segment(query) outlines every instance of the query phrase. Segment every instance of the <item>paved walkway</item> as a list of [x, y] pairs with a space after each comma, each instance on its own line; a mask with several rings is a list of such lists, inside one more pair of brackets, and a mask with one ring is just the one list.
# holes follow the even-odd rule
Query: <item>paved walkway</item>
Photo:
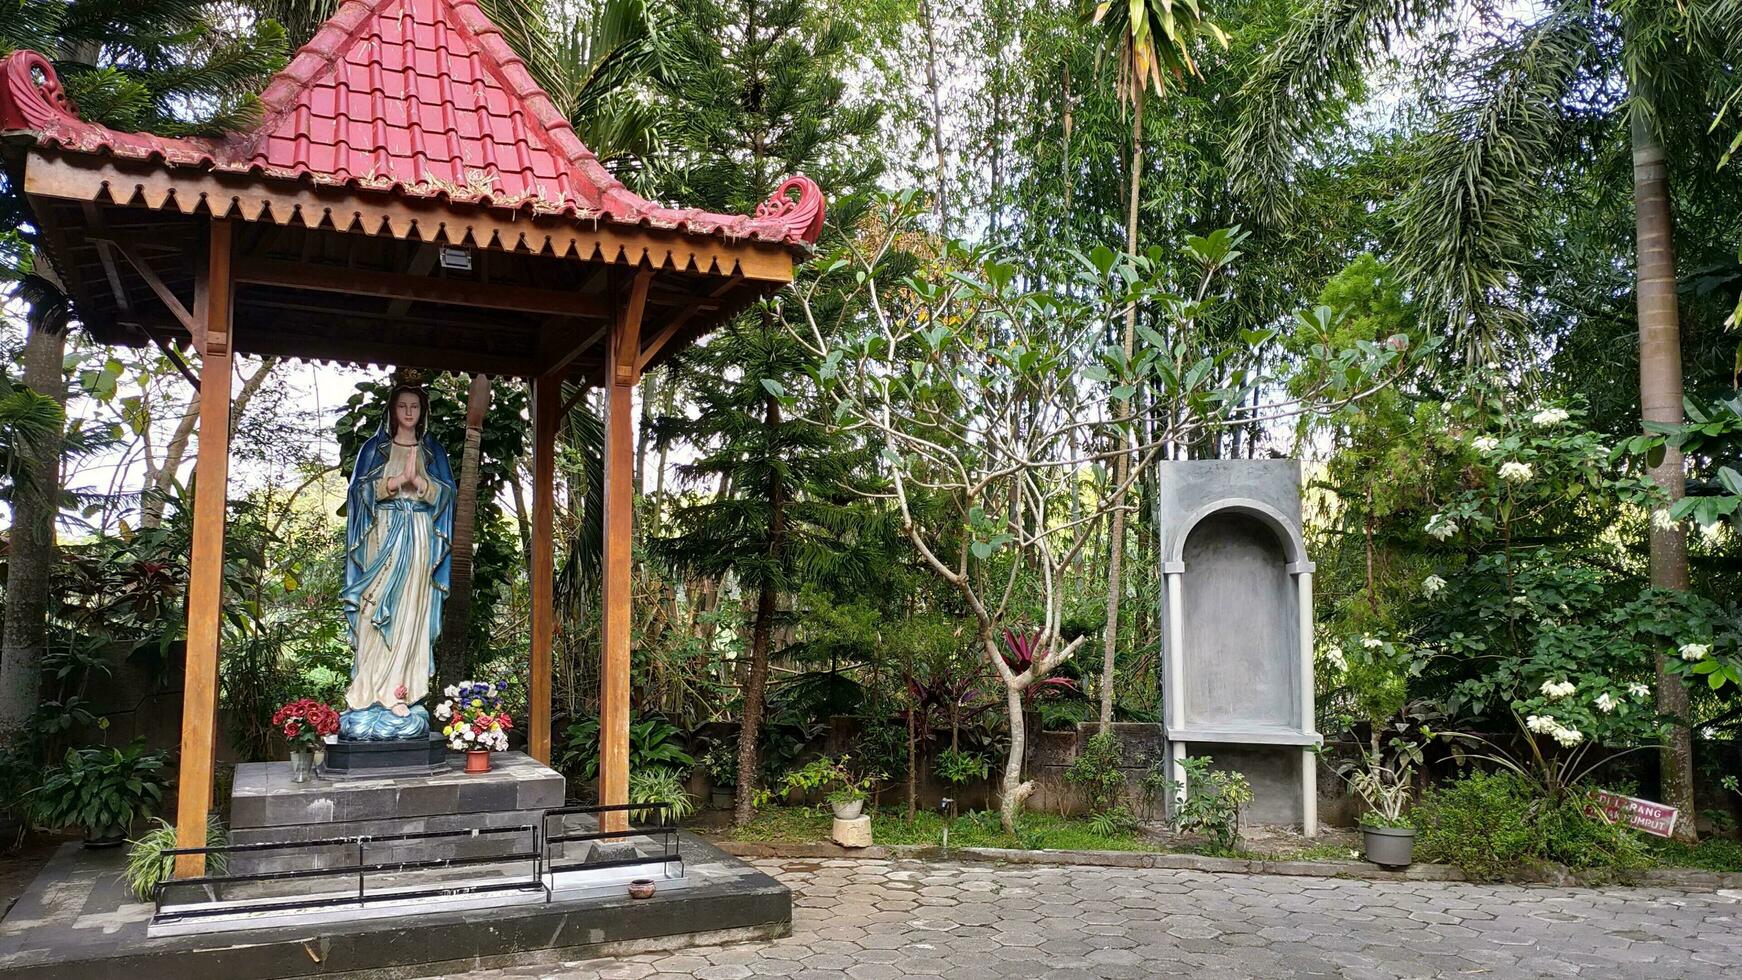
[[794, 936], [779, 942], [694, 948], [668, 953], [505, 970], [472, 976], [727, 980], [776, 975], [811, 980], [891, 980], [904, 976], [937, 976], [955, 980], [1138, 978], [1185, 975], [1197, 980], [1226, 977], [1648, 977], [1653, 978], [1742, 977], [1742, 894], [1649, 889], [1596, 890], [1419, 882], [1379, 882], [1180, 871], [793, 860], [754, 862], [794, 889]]

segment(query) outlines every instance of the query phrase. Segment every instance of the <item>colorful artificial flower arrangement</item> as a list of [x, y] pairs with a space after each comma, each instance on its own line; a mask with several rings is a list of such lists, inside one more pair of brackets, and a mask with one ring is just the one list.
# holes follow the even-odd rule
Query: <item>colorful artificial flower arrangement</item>
[[438, 705], [435, 712], [437, 720], [445, 723], [442, 732], [450, 748], [456, 751], [506, 751], [508, 747], [507, 732], [513, 728], [509, 714], [501, 709], [499, 700], [505, 686], [494, 682], [465, 681], [448, 687], [443, 692], [447, 699]]
[[340, 719], [339, 714], [332, 707], [311, 698], [301, 698], [285, 704], [274, 713], [271, 720], [274, 727], [280, 730], [293, 749], [313, 750], [323, 742], [326, 736], [338, 733]]

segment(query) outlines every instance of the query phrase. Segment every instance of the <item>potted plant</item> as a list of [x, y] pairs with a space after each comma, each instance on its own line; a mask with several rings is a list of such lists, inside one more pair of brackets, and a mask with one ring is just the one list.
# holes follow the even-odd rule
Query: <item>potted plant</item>
[[734, 748], [730, 743], [722, 741], [713, 745], [703, 758], [702, 764], [710, 779], [710, 805], [715, 809], [728, 809], [732, 807], [737, 780], [737, 762]]
[[339, 713], [329, 706], [312, 698], [301, 698], [281, 706], [272, 717], [272, 725], [281, 731], [289, 744], [293, 783], [306, 782], [313, 770], [316, 753], [324, 743], [326, 737], [336, 734], [339, 728]]
[[1371, 863], [1393, 869], [1408, 867], [1413, 861], [1413, 846], [1416, 830], [1406, 812], [1410, 804], [1411, 785], [1414, 769], [1421, 759], [1420, 744], [1393, 738], [1392, 745], [1394, 759], [1389, 765], [1379, 751], [1364, 752], [1361, 763], [1350, 762], [1339, 768], [1338, 773], [1368, 807], [1358, 820], [1363, 834], [1365, 857]]
[[61, 763], [48, 769], [40, 786], [35, 790], [31, 813], [38, 824], [51, 829], [80, 826], [87, 848], [110, 847], [121, 845], [135, 820], [154, 815], [169, 781], [164, 774], [165, 756], [160, 752], [147, 752], [143, 737], [122, 748], [101, 745], [69, 750]]
[[508, 750], [507, 732], [513, 728], [509, 715], [499, 707], [500, 686], [493, 682], [466, 681], [449, 687], [443, 691], [447, 698], [436, 707], [436, 718], [445, 723], [442, 733], [451, 750], [466, 753], [465, 772], [475, 774], [488, 772], [490, 768], [489, 752]]
[[821, 757], [786, 775], [785, 782], [788, 787], [806, 794], [830, 787], [824, 799], [832, 806], [836, 820], [850, 820], [858, 818], [862, 813], [864, 802], [875, 783], [884, 778], [882, 773], [867, 772], [859, 774], [850, 768], [851, 756], [843, 755], [838, 760], [827, 756]]

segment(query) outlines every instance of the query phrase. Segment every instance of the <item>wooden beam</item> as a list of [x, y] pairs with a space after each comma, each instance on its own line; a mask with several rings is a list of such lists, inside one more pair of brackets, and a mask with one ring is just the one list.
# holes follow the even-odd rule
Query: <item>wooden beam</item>
[[196, 346], [200, 346], [201, 332], [207, 327], [183, 305], [180, 300], [141, 256], [133, 244], [123, 236], [111, 234], [88, 235], [91, 240], [101, 243], [105, 241], [114, 248], [126, 259], [173, 316], [183, 324], [196, 341]]
[[149, 337], [196, 392], [200, 390], [200, 381], [175, 347], [165, 336], [157, 332], [143, 320], [135, 319], [133, 324]]
[[529, 575], [531, 614], [528, 751], [533, 758], [548, 765], [551, 758], [551, 666], [555, 627], [553, 526], [554, 520], [555, 442], [561, 387], [561, 376], [546, 374], [532, 380], [533, 452], [533, 497]]
[[[206, 266], [196, 273], [196, 306], [203, 316], [200, 402], [187, 608], [186, 661], [178, 783], [177, 848], [204, 848], [213, 786], [213, 768], [219, 676], [218, 669], [233, 354], [229, 342], [232, 315], [231, 244], [232, 225], [225, 220], [212, 221]], [[178, 855], [174, 871], [177, 877], [200, 876], [205, 870], [203, 854]]]
[[[131, 302], [126, 289], [121, 280], [110, 242], [97, 239], [95, 243], [98, 256], [115, 301], [119, 319], [133, 316]], [[103, 229], [105, 224], [101, 211], [94, 202], [86, 202], [81, 206], [87, 226], [94, 229]]]
[[643, 346], [635, 361], [635, 370], [638, 375], [644, 371], [649, 363], [658, 355], [685, 324], [705, 307], [698, 303], [687, 307], [674, 314], [660, 331]]
[[609, 334], [609, 326], [587, 332], [576, 342], [571, 337], [569, 342], [555, 348], [549, 357], [544, 359], [547, 363], [540, 367], [545, 374], [557, 374], [563, 371], [581, 355], [591, 349]]
[[623, 307], [619, 311], [611, 339], [610, 365], [613, 370], [605, 382], [634, 384], [638, 378], [635, 366], [640, 350], [641, 329], [649, 288], [654, 270], [650, 267], [642, 267], [636, 274]]
[[237, 263], [236, 282], [245, 283], [478, 308], [604, 319], [610, 314], [602, 299], [570, 292], [504, 284], [484, 285], [473, 282], [273, 260], [247, 259]]
[[[602, 640], [599, 801], [605, 806], [628, 803], [631, 587], [631, 567], [634, 528], [633, 515], [634, 391], [639, 375], [635, 365], [648, 287], [653, 269], [645, 268], [638, 273], [612, 331], [611, 358], [608, 364], [605, 433], [601, 636]], [[600, 814], [602, 830], [627, 830], [627, 814], [619, 811]]]
[[[433, 270], [440, 253], [439, 246], [427, 243], [419, 243], [407, 270], [407, 275], [425, 277]], [[408, 311], [411, 301], [406, 299], [393, 300], [387, 310], [388, 316], [395, 318], [402, 317]]]
[[[402, 341], [389, 342], [370, 339], [365, 333], [363, 322], [356, 323], [350, 336], [317, 336], [302, 332], [310, 325], [306, 318], [287, 317], [256, 322], [239, 344], [239, 351], [243, 353], [366, 364], [379, 364], [520, 377], [536, 373], [538, 366], [533, 359], [459, 349], [415, 345]], [[330, 321], [344, 327], [345, 318], [335, 316]]]

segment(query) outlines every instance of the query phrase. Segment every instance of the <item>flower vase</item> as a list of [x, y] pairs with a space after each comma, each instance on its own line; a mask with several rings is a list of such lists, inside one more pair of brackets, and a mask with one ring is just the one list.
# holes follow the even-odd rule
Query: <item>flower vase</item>
[[471, 774], [480, 774], [489, 772], [491, 767], [489, 750], [467, 750], [466, 755], [466, 761], [464, 772]]
[[302, 783], [308, 781], [312, 773], [314, 765], [314, 752], [307, 748], [293, 748], [290, 753], [291, 771], [291, 780], [295, 783]]

